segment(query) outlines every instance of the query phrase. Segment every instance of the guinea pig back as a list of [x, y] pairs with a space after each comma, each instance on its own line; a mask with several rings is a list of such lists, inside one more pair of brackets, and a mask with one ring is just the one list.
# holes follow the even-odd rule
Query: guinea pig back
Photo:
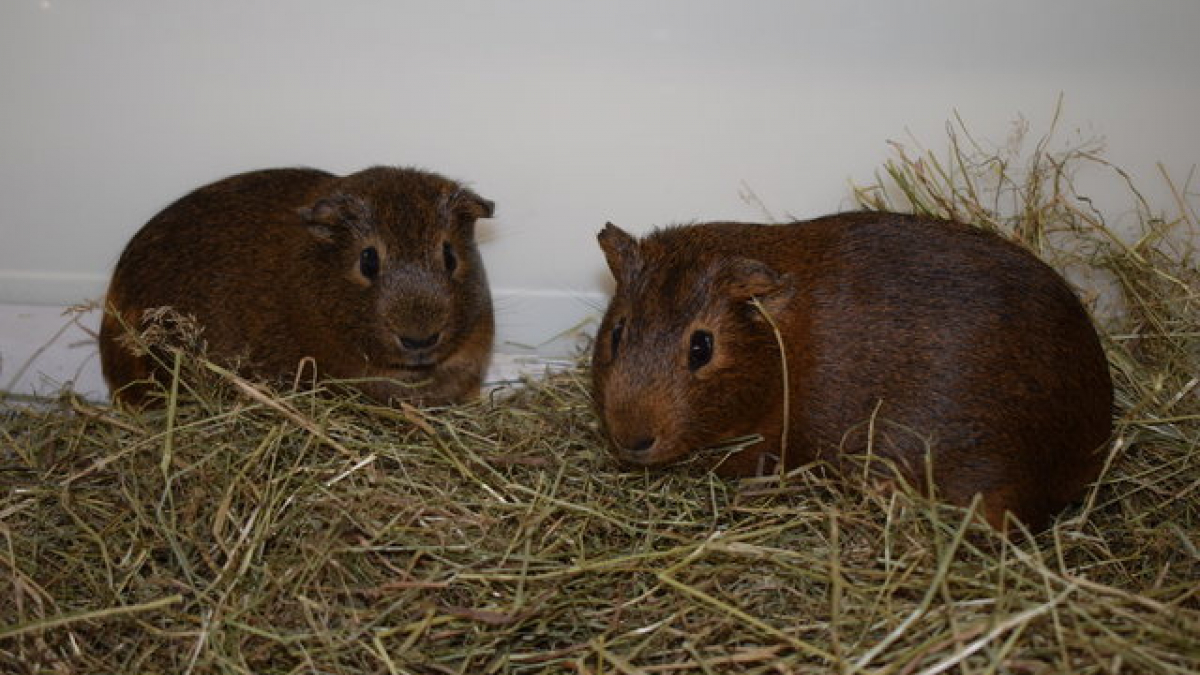
[[457, 183], [426, 171], [378, 166], [343, 177], [312, 169], [269, 169], [233, 176], [197, 189], [164, 209], [138, 231], [120, 256], [109, 287], [100, 336], [102, 370], [117, 400], [142, 405], [158, 381], [170, 377], [153, 357], [130, 350], [123, 334], [141, 329], [148, 310], [164, 307], [195, 318], [209, 357], [235, 366], [246, 375], [262, 379], [292, 381], [303, 362], [313, 362], [319, 377], [350, 380], [365, 393], [382, 402], [410, 401], [431, 404], [459, 401], [477, 395], [491, 351], [494, 325], [490, 293], [474, 234], [476, 219], [493, 215], [493, 204]]
[[[819, 459], [836, 466], [849, 454], [873, 453], [920, 489], [931, 480], [938, 497], [963, 506], [981, 494], [985, 519], [1003, 530], [1006, 511], [1039, 530], [1098, 477], [1112, 425], [1112, 386], [1104, 352], [1086, 310], [1063, 279], [1028, 251], [991, 233], [963, 224], [901, 214], [858, 212], [775, 226], [733, 223], [710, 223], [661, 229], [639, 240], [610, 224], [598, 237], [617, 285], [593, 346], [594, 404], [615, 453], [624, 463], [662, 465], [743, 435], [762, 434], [764, 441], [716, 460], [719, 475], [742, 476], [760, 473], [781, 459], [788, 469]], [[779, 344], [766, 312], [780, 332], [787, 369], [787, 406]]]

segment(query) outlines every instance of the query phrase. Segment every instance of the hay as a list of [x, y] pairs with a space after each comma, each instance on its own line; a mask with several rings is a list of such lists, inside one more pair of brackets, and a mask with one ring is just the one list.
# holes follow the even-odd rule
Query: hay
[[1106, 319], [1106, 342], [1118, 389], [1118, 430], [1103, 479], [1083, 503], [1038, 537], [1004, 540], [959, 509], [927, 503], [913, 493], [877, 491], [859, 477], [833, 483], [810, 471], [731, 484], [698, 472], [622, 472], [610, 460], [596, 431], [584, 365], [470, 405], [430, 411], [383, 409], [355, 396], [301, 391], [270, 392], [185, 354], [176, 362], [183, 376], [163, 409], [139, 414], [88, 404], [69, 395], [40, 407], [9, 407], [0, 428], [0, 671], [19, 673], [730, 673], [902, 673], [1195, 672], [1200, 670], [1200, 339], [1196, 263], [1178, 247], [1197, 226], [1181, 186], [1178, 217], [1155, 215], [1134, 196], [1143, 230], [1119, 237], [1071, 191], [1071, 171], [1101, 161], [1089, 148], [1052, 152], [1041, 142], [1025, 162], [968, 147], [955, 136], [946, 159], [898, 152], [877, 186], [858, 188], [865, 204], [964, 216], [1020, 239], [1063, 268], [1083, 263], [1114, 288], [1123, 312]]

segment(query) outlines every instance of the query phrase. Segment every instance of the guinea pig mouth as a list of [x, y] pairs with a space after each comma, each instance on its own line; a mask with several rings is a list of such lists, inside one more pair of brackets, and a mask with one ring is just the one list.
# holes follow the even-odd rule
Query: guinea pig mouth
[[401, 361], [388, 363], [387, 368], [392, 371], [403, 373], [427, 374], [437, 368], [438, 363], [432, 359], [424, 358], [423, 359], [412, 361]]

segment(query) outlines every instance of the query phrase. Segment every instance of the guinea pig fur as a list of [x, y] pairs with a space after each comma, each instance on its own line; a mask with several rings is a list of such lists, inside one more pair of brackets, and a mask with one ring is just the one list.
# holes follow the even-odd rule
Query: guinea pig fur
[[[984, 518], [1004, 530], [1006, 511], [1036, 531], [1079, 495], [1099, 475], [1111, 430], [1113, 393], [1107, 360], [1087, 312], [1063, 279], [1028, 251], [993, 234], [963, 224], [901, 214], [858, 211], [783, 225], [709, 223], [659, 229], [639, 241], [610, 223], [597, 237], [617, 285], [594, 344], [593, 385], [595, 406], [615, 454], [624, 462], [648, 466], [669, 463], [741, 435], [762, 434], [764, 441], [718, 460], [715, 471], [724, 476], [753, 475], [782, 457], [786, 469], [820, 459], [838, 467], [847, 453], [873, 452], [920, 489], [931, 480], [937, 497], [962, 506], [981, 494]], [[760, 308], [770, 314], [781, 335], [787, 367], [788, 417], [786, 426], [780, 344]]]
[[141, 329], [146, 311], [164, 306], [195, 318], [211, 359], [237, 365], [242, 373], [261, 379], [291, 381], [303, 362], [312, 361], [320, 378], [351, 379], [367, 395], [382, 402], [449, 403], [476, 396], [491, 353], [494, 323], [490, 293], [474, 235], [476, 219], [493, 216], [493, 203], [452, 181], [432, 173], [406, 168], [374, 167], [343, 177], [309, 168], [259, 170], [230, 177], [192, 191], [160, 212], [135, 234], [118, 260], [108, 291], [99, 340], [102, 369], [116, 400], [145, 404], [154, 382], [170, 379], [153, 357], [133, 353], [120, 338], [127, 331]]

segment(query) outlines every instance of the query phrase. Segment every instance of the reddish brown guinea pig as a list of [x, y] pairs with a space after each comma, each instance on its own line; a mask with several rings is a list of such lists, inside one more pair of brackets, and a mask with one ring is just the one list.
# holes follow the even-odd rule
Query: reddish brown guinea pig
[[200, 188], [169, 205], [136, 233], [119, 258], [107, 295], [100, 335], [101, 366], [116, 400], [144, 404], [155, 381], [170, 377], [153, 357], [130, 350], [121, 335], [141, 328], [147, 311], [164, 306], [195, 318], [211, 359], [237, 365], [242, 373], [267, 380], [292, 380], [303, 363], [311, 360], [322, 378], [351, 379], [366, 395], [383, 402], [449, 403], [477, 395], [492, 349], [494, 321], [490, 294], [474, 235], [476, 220], [493, 215], [493, 204], [453, 181], [431, 173], [407, 168], [374, 167], [343, 177], [312, 169], [268, 169], [236, 175]]
[[[709, 223], [660, 229], [639, 240], [609, 223], [598, 237], [617, 287], [599, 330], [593, 353], [594, 403], [615, 453], [625, 462], [648, 466], [669, 463], [741, 435], [762, 434], [763, 442], [715, 460], [718, 475], [751, 476], [777, 464], [781, 452], [787, 469], [820, 459], [837, 467], [848, 453], [870, 453], [886, 460], [916, 487], [927, 485], [926, 455], [936, 495], [961, 506], [981, 494], [985, 519], [1003, 530], [1007, 511], [1032, 529], [1041, 529], [1098, 477], [1111, 431], [1113, 394], [1106, 357], [1085, 308], [1060, 276], [1025, 249], [973, 226], [908, 215], [859, 211], [777, 226], [734, 223]], [[780, 348], [771, 320], [778, 328], [787, 367], [786, 390]]]

